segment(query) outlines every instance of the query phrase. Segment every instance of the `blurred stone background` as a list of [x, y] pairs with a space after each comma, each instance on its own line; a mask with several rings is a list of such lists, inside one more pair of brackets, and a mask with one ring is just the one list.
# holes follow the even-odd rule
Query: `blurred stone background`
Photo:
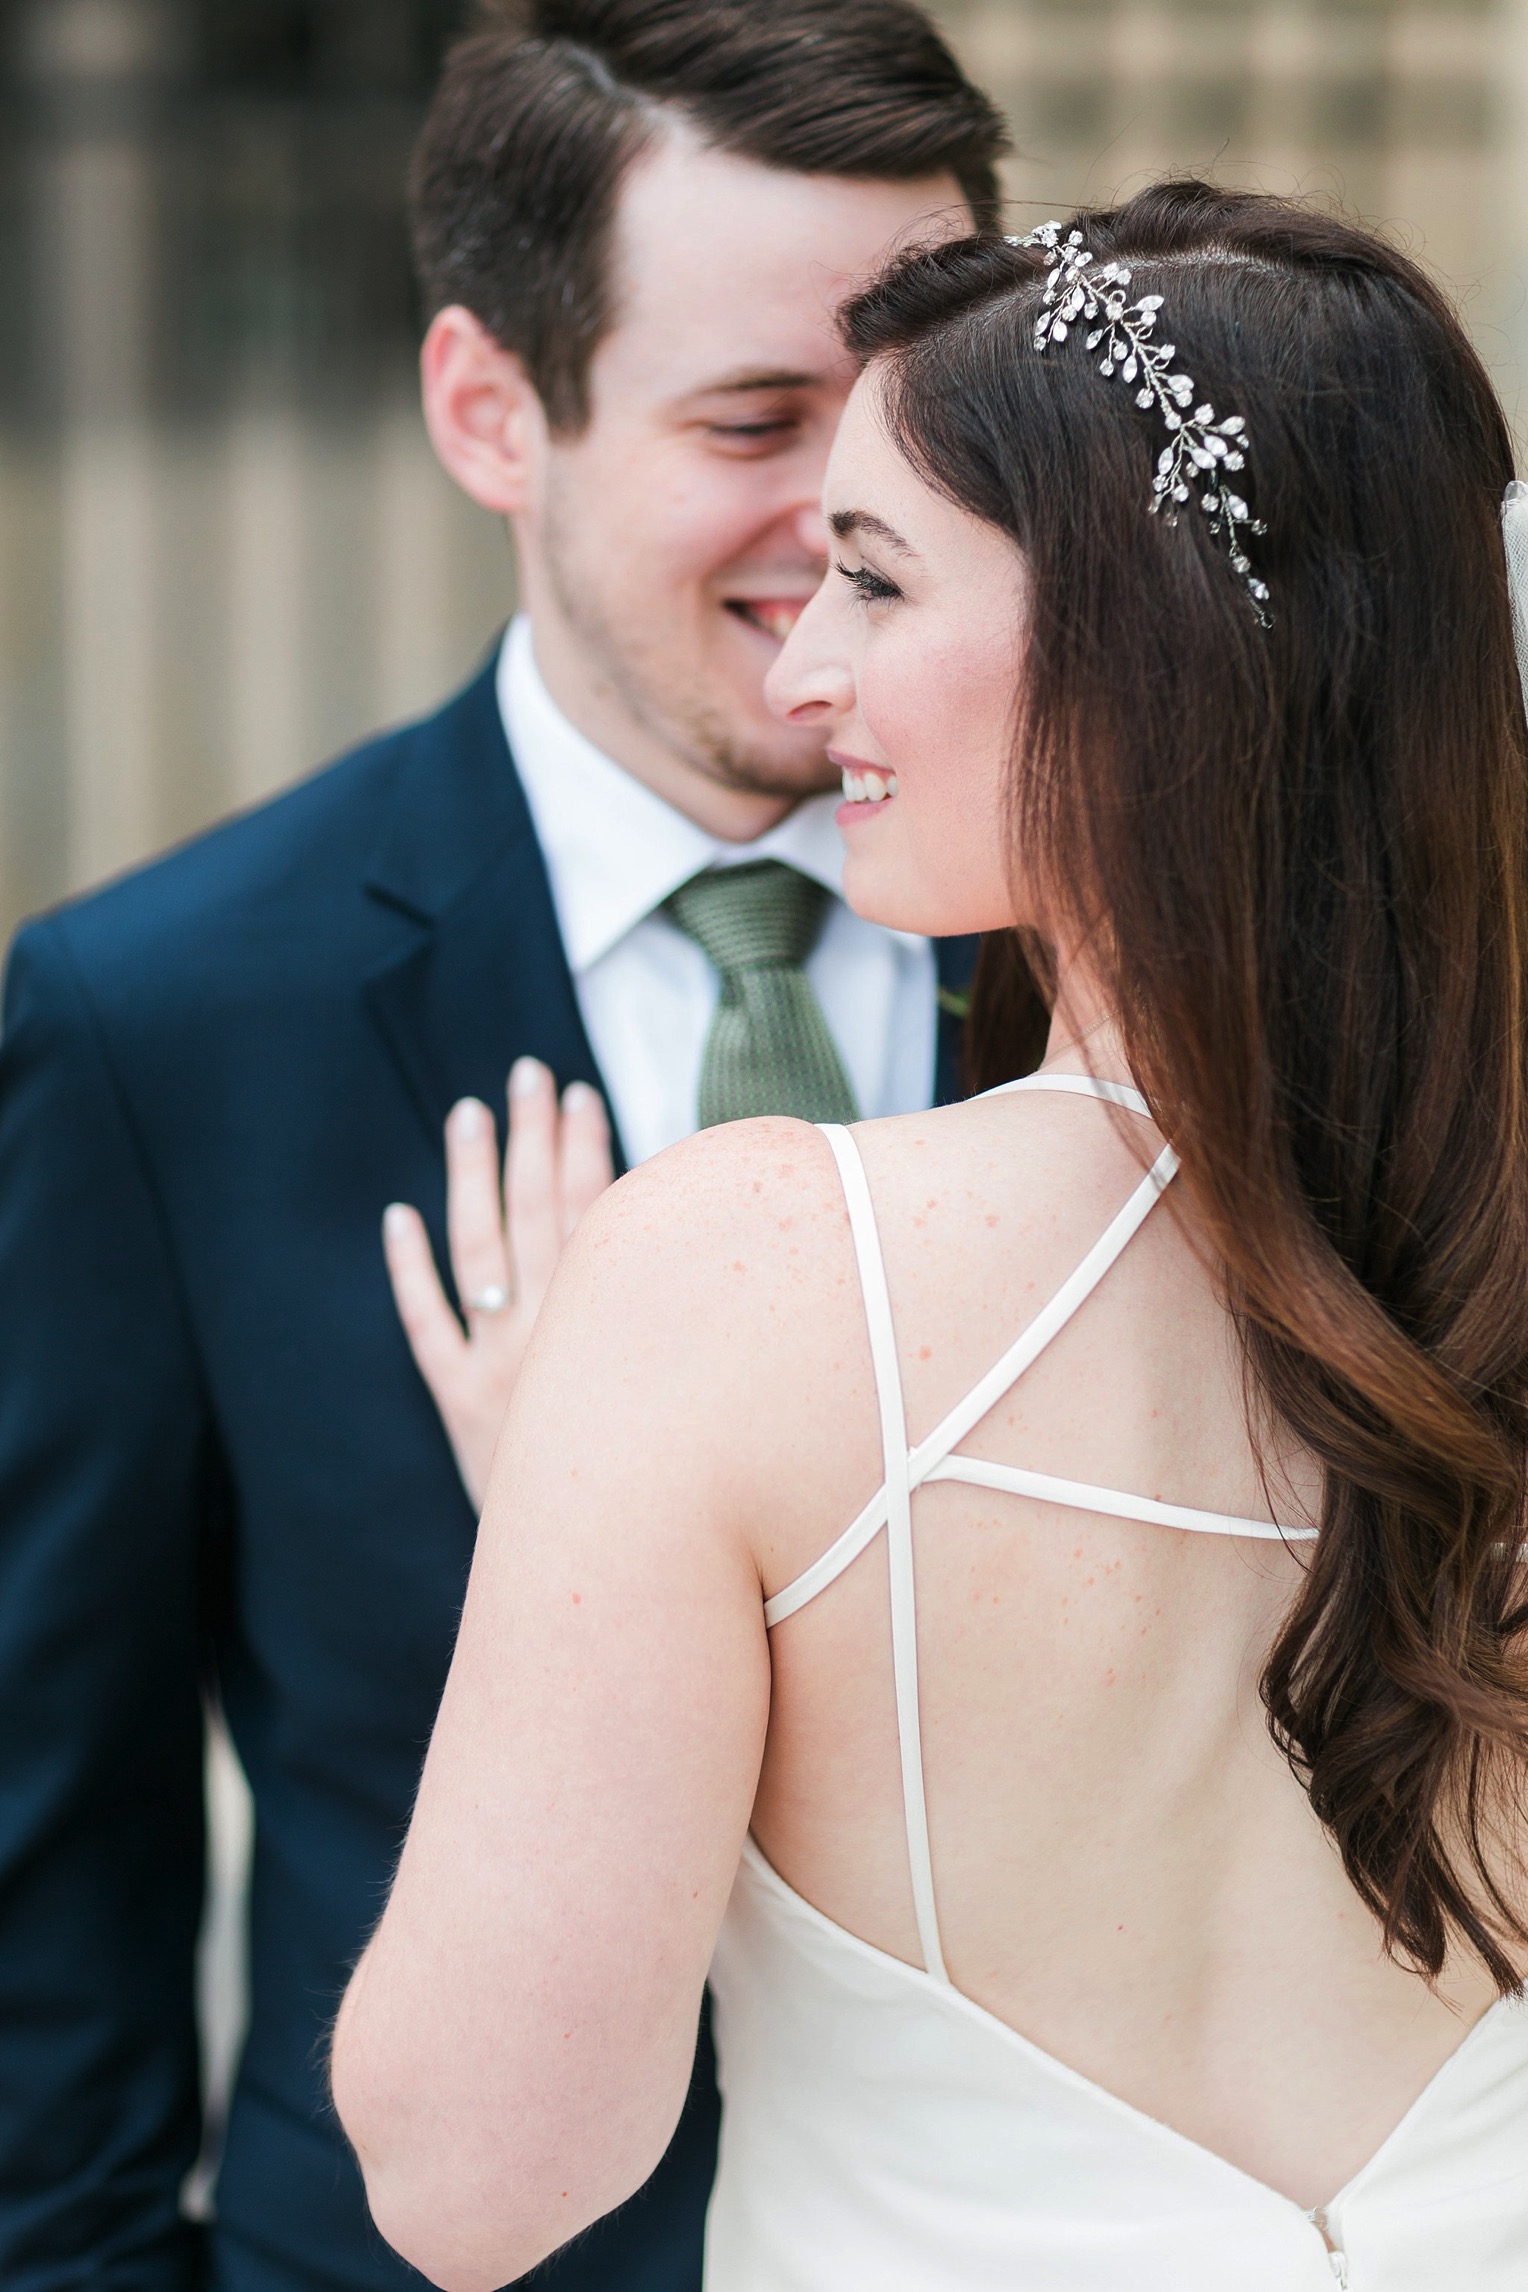
[[[303, 773], [369, 730], [429, 707], [472, 668], [510, 608], [513, 572], [503, 531], [454, 492], [431, 461], [413, 398], [417, 328], [401, 217], [405, 156], [443, 44], [466, 14], [466, 0], [0, 0], [0, 939], [27, 913], [103, 878]], [[971, 67], [1010, 107], [1019, 148], [1008, 175], [1017, 227], [1173, 168], [1333, 201], [1393, 233], [1453, 286], [1521, 436], [1528, 414], [1528, 0], [945, 0], [937, 9]], [[209, 1773], [216, 1886], [203, 1950], [209, 2083], [221, 2091], [238, 2037], [240, 1882], [250, 1814], [227, 1744], [215, 1734]]]
[[[111, 873], [300, 774], [368, 729], [426, 707], [471, 667], [506, 611], [512, 576], [503, 534], [436, 474], [413, 405], [414, 320], [399, 193], [408, 144], [442, 44], [465, 12], [465, 0], [0, 0], [0, 937], [25, 913]], [[946, 0], [939, 10], [971, 65], [1010, 106], [1020, 149], [1009, 178], [1022, 221], [1129, 186], [1167, 165], [1336, 200], [1399, 235], [1455, 287], [1516, 419], [1528, 364], [1528, 0]]]

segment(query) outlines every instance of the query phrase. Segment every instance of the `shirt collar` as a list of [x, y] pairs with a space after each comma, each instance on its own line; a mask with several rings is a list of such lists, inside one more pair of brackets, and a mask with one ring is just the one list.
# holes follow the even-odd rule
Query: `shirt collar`
[[713, 838], [598, 749], [569, 721], [550, 696], [535, 661], [530, 620], [523, 613], [510, 624], [500, 653], [496, 689], [506, 736], [520, 776], [546, 864], [565, 952], [574, 975], [587, 971], [684, 882], [707, 867], [770, 858], [783, 860], [842, 897], [843, 849], [834, 818], [838, 798], [830, 794], [806, 800], [763, 837], [743, 846]]

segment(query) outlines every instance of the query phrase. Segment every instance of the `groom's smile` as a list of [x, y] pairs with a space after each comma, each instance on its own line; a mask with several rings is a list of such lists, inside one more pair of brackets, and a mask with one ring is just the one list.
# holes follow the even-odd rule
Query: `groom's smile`
[[776, 648], [783, 644], [798, 620], [806, 602], [806, 597], [774, 598], [729, 597], [725, 601], [725, 609], [745, 624], [771, 639]]

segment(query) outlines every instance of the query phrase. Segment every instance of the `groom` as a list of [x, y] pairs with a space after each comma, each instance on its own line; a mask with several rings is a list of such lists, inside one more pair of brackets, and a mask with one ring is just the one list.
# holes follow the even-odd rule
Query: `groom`
[[[394, 1311], [378, 1237], [385, 1204], [418, 1202], [443, 1255], [442, 1117], [463, 1096], [492, 1100], [518, 1057], [604, 1092], [627, 1161], [757, 1095], [879, 1115], [953, 1092], [952, 1032], [935, 1007], [960, 958], [863, 925], [841, 905], [824, 755], [766, 714], [761, 680], [827, 554], [814, 505], [847, 376], [830, 324], [833, 301], [900, 233], [993, 217], [999, 122], [907, 0], [529, 0], [455, 52], [425, 131], [415, 179], [416, 242], [433, 319], [423, 365], [431, 436], [457, 481], [514, 525], [527, 613], [483, 673], [434, 718], [366, 746], [282, 799], [20, 934], [9, 968], [0, 1073], [0, 2283], [19, 2292], [379, 2292], [417, 2280], [382, 2247], [324, 2095], [323, 2038], [347, 1972], [380, 1909], [450, 1654], [475, 1520]], [[210, 2231], [182, 2222], [178, 2192], [200, 2141], [192, 1962], [203, 1891], [202, 1698], [216, 1684], [256, 1800], [250, 2020]], [[696, 2285], [717, 2107], [704, 2046], [687, 2115], [649, 2188], [547, 2269], [556, 2292], [685, 2292]], [[785, 976], [794, 1029], [782, 1036], [748, 982], [760, 962]], [[755, 1013], [742, 1064], [717, 1008]]]

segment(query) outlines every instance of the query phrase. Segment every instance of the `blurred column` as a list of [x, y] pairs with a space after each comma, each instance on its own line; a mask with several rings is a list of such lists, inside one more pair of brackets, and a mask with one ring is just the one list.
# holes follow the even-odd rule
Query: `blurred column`
[[1176, 77], [1185, 31], [1174, 10], [1159, 0], [1119, 0], [1114, 16], [1108, 58], [1108, 73], [1113, 95], [1110, 144], [1099, 162], [1098, 176], [1112, 195], [1129, 195], [1160, 170], [1166, 94]]
[[1496, 378], [1518, 438], [1519, 470], [1528, 477], [1528, 0], [1498, 0], [1497, 53], [1499, 172], [1495, 206], [1500, 231], [1495, 300], [1500, 316], [1501, 352]]
[[398, 722], [434, 706], [462, 668], [460, 619], [453, 568], [453, 543], [460, 520], [451, 483], [434, 458], [418, 408], [404, 405], [386, 414], [377, 431], [376, 488], [377, 541], [376, 578], [377, 689], [380, 721]]
[[240, 805], [256, 801], [292, 779], [318, 759], [307, 752], [304, 701], [305, 534], [304, 427], [298, 410], [280, 402], [246, 409], [234, 417], [228, 447], [228, 621], [230, 794]]
[[71, 885], [83, 885], [144, 854], [154, 841], [154, 483], [148, 420], [152, 365], [152, 192], [149, 107], [155, 85], [174, 64], [174, 20], [164, 0], [33, 0], [26, 25], [29, 74], [56, 127], [45, 187], [45, 229], [62, 444], [60, 473], [64, 696], [69, 785], [68, 872]]
[[1499, 7], [1469, 10], [1442, 6], [1435, 0], [1429, 5], [1398, 5], [1389, 25], [1388, 53], [1391, 117], [1380, 216], [1403, 232], [1403, 244], [1463, 300], [1466, 318], [1490, 364], [1500, 363], [1489, 336], [1495, 314], [1491, 274], [1498, 255], [1493, 245], [1501, 103], [1496, 73]]
[[1257, 186], [1284, 195], [1321, 187], [1312, 180], [1311, 98], [1321, 71], [1323, 54], [1322, 21], [1311, 0], [1271, 0], [1254, 10], [1249, 24], [1249, 53], [1252, 99], [1247, 148], [1256, 154]]

